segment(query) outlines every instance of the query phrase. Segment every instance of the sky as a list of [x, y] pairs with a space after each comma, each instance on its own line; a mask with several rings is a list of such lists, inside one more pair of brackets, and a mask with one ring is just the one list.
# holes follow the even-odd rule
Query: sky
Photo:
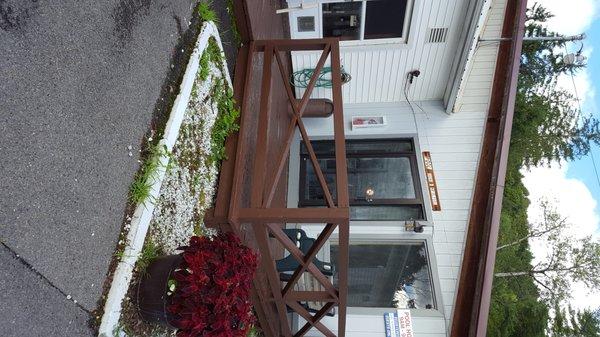
[[[544, 199], [553, 202], [561, 215], [567, 218], [573, 225], [571, 232], [576, 237], [592, 235], [600, 239], [600, 185], [595, 174], [591, 156], [589, 155], [578, 160], [561, 165], [555, 164], [550, 167], [538, 167], [525, 172], [524, 182], [530, 193], [531, 206], [528, 211], [530, 222], [536, 222], [540, 215], [539, 200]], [[574, 82], [569, 75], [560, 79], [559, 85], [572, 92], [576, 91], [581, 101], [583, 114], [588, 115], [593, 114], [600, 119], [600, 95], [600, 26], [600, 0], [536, 0], [556, 16], [547, 24], [550, 29], [564, 35], [572, 35], [585, 32], [587, 37], [583, 42], [583, 53], [587, 58], [587, 68], [577, 73]], [[594, 293], [580, 284], [573, 285], [572, 304], [578, 309], [600, 307], [600, 291]], [[545, 254], [544, 245], [540, 242], [531, 242], [534, 255], [539, 258]], [[594, 145], [593, 153], [599, 170], [600, 168], [600, 147]], [[568, 43], [569, 50], [576, 52], [582, 45], [578, 42]]]

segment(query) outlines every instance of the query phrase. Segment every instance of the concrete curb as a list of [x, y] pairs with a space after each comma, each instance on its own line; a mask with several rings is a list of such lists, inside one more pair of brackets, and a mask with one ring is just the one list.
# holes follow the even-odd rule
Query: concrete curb
[[[154, 204], [149, 200], [154, 200], [159, 197], [161, 185], [166, 173], [165, 169], [170, 159], [166, 154], [160, 157], [161, 164], [153, 180], [149, 198], [144, 202], [137, 205], [131, 221], [131, 226], [127, 236], [127, 240], [122, 259], [117, 266], [104, 308], [104, 312], [99, 330], [99, 337], [113, 337], [118, 326], [122, 307], [122, 302], [128, 290], [133, 273], [133, 269], [142, 249], [154, 209]], [[182, 123], [199, 66], [199, 59], [206, 48], [210, 37], [214, 37], [222, 51], [223, 49], [217, 28], [213, 22], [204, 22], [200, 32], [196, 44], [186, 68], [178, 96], [176, 98], [166, 125], [163, 138], [159, 142], [159, 146], [165, 146], [170, 154], [179, 134], [179, 130]], [[231, 88], [231, 79], [225, 64], [225, 76]]]

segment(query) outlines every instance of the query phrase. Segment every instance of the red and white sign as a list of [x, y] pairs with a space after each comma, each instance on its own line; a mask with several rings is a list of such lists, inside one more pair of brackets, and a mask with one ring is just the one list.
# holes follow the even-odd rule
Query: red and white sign
[[414, 337], [412, 320], [410, 310], [398, 310], [398, 316], [400, 335], [402, 337]]

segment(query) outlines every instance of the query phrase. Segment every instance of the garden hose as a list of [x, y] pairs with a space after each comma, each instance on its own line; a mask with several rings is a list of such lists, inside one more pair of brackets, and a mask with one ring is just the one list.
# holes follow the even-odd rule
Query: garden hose
[[[304, 88], [308, 87], [310, 80], [314, 73], [315, 68], [307, 68], [295, 72], [290, 76], [290, 82], [294, 87], [299, 88]], [[332, 88], [332, 80], [330, 75], [329, 75], [332, 71], [331, 67], [323, 67], [323, 68], [317, 78], [316, 82], [315, 87], [326, 88]], [[343, 67], [341, 69], [341, 78], [342, 84], [348, 83], [351, 79], [351, 75], [345, 71]]]

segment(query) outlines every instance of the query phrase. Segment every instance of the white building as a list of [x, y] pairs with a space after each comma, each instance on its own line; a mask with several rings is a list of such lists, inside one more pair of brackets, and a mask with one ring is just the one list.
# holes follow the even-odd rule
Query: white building
[[[291, 38], [341, 37], [341, 64], [352, 79], [343, 86], [351, 208], [349, 295], [346, 336], [385, 336], [383, 314], [401, 308], [410, 309], [415, 333], [418, 337], [467, 336], [485, 336], [502, 192], [515, 90], [525, 5], [522, 1], [502, 0], [403, 0], [352, 1], [316, 0], [288, 0], [289, 8], [298, 7], [289, 13]], [[289, 170], [288, 207], [319, 204], [323, 197], [299, 141], [293, 146]], [[315, 148], [325, 175], [331, 161], [327, 161], [333, 130], [321, 118], [304, 120], [312, 139], [323, 139]], [[320, 52], [293, 52], [292, 61], [294, 72], [308, 69], [317, 63]], [[320, 259], [329, 261], [336, 249], [335, 237], [321, 253]], [[422, 233], [405, 230], [414, 221], [425, 226]], [[321, 231], [316, 225], [297, 224], [309, 234]], [[325, 317], [323, 323], [335, 332], [337, 319]], [[312, 98], [327, 97], [328, 90], [316, 89]], [[507, 41], [483, 41], [501, 37], [517, 38]], [[424, 159], [430, 158], [433, 170], [426, 170]], [[303, 90], [297, 89], [298, 98]]]

